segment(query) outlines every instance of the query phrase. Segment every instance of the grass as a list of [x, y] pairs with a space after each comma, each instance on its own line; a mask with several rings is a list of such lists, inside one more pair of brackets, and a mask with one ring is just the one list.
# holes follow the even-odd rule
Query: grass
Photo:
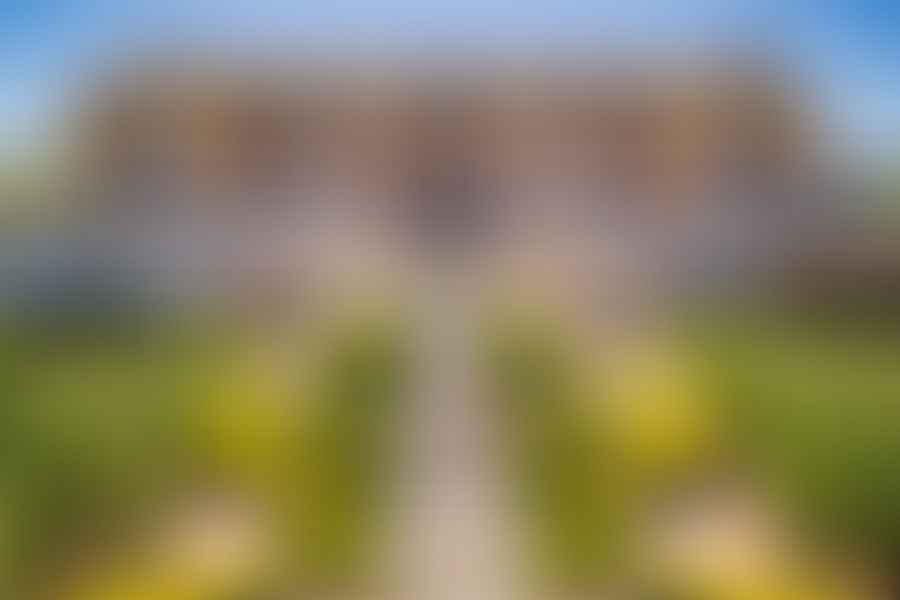
[[[681, 353], [673, 362], [690, 365], [700, 386], [649, 385], [647, 372], [636, 371], [637, 384], [624, 387], [631, 396], [616, 399], [615, 373], [602, 357], [581, 357], [553, 322], [523, 323], [495, 332], [491, 356], [502, 410], [518, 467], [520, 487], [536, 525], [535, 547], [550, 578], [574, 588], [601, 585], [637, 566], [628, 563], [629, 544], [655, 502], [724, 474], [740, 473], [777, 494], [809, 544], [827, 552], [850, 550], [887, 574], [900, 560], [900, 336], [886, 323], [870, 323], [772, 312], [752, 315], [731, 313], [684, 320], [662, 345]], [[628, 420], [607, 407], [632, 405], [649, 401], [651, 418]], [[688, 435], [704, 443], [669, 444]], [[655, 449], [649, 461], [641, 448]], [[698, 449], [686, 454], [677, 449], [684, 447]], [[649, 446], [630, 442], [651, 439]]]
[[397, 328], [380, 322], [360, 320], [338, 324], [317, 339], [300, 339], [287, 352], [287, 367], [275, 369], [264, 344], [235, 332], [206, 326], [82, 332], [40, 331], [11, 326], [4, 329], [0, 361], [0, 437], [4, 446], [0, 456], [0, 529], [7, 589], [21, 599], [79, 569], [79, 556], [112, 557], [142, 541], [141, 537], [160, 510], [199, 490], [215, 490], [252, 499], [271, 514], [281, 555], [276, 576], [302, 587], [346, 585], [362, 576], [377, 520], [377, 497], [384, 482], [385, 444], [404, 376], [403, 335]]

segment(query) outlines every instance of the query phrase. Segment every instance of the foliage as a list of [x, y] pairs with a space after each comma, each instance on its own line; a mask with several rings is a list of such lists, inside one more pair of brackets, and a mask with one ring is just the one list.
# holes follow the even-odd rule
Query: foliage
[[[324, 339], [291, 340], [281, 370], [269, 358], [268, 345], [237, 332], [186, 325], [110, 332], [88, 331], [66, 333], [6, 326], [0, 348], [0, 440], [0, 509], [4, 571], [19, 597], [79, 570], [77, 559], [89, 549], [103, 563], [136, 546], [157, 517], [182, 498], [202, 493], [223, 493], [247, 498], [269, 515], [283, 567], [277, 574], [296, 585], [345, 584], [363, 572], [366, 546], [374, 530], [374, 497], [383, 477], [384, 441], [402, 377], [402, 335], [390, 326], [369, 319], [335, 324]], [[128, 582], [140, 573], [109, 566], [104, 575]]]

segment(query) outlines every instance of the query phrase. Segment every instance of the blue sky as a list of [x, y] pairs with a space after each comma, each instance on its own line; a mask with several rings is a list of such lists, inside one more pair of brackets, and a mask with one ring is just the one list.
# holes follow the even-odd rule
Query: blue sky
[[39, 142], [65, 97], [86, 70], [136, 44], [164, 45], [184, 41], [215, 44], [329, 43], [336, 47], [368, 52], [385, 47], [456, 50], [465, 47], [522, 45], [532, 50], [604, 42], [650, 45], [663, 43], [704, 45], [723, 40], [751, 40], [777, 50], [810, 86], [815, 100], [825, 109], [839, 146], [851, 156], [900, 155], [900, 2], [889, 0], [823, 0], [818, 2], [750, 0], [581, 0], [457, 0], [450, 2], [399, 0], [240, 1], [170, 0], [120, 2], [29, 0], [0, 0], [0, 147], [20, 147]]

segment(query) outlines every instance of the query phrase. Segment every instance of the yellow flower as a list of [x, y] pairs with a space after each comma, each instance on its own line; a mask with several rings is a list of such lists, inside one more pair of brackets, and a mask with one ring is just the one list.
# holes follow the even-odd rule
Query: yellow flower
[[302, 367], [299, 361], [281, 362], [269, 355], [252, 355], [237, 362], [223, 378], [208, 407], [207, 424], [216, 457], [224, 467], [240, 477], [259, 483], [275, 483], [288, 472], [296, 441], [315, 418], [313, 412], [316, 405], [307, 381], [302, 376]]
[[177, 583], [164, 574], [143, 565], [124, 564], [111, 567], [102, 572], [94, 573], [92, 577], [79, 581], [68, 594], [62, 596], [68, 600], [206, 600], [199, 590], [193, 590], [181, 583]]
[[641, 468], [666, 470], [688, 465], [706, 457], [713, 451], [716, 434], [715, 420], [697, 373], [686, 358], [666, 347], [641, 345], [622, 349], [611, 357], [605, 368], [597, 372], [601, 380], [594, 388], [592, 403], [601, 416], [601, 426], [609, 435], [614, 448], [628, 464]]

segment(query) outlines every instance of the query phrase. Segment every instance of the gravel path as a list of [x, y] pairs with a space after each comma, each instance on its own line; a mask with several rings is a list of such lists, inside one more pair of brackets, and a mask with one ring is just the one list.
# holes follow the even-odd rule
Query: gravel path
[[453, 278], [439, 280], [425, 295], [419, 321], [417, 379], [404, 463], [396, 514], [398, 536], [392, 554], [395, 596], [404, 600], [522, 600], [522, 576], [515, 538], [514, 514], [509, 509], [497, 445], [491, 427], [476, 360], [477, 343], [472, 298], [461, 281]]

